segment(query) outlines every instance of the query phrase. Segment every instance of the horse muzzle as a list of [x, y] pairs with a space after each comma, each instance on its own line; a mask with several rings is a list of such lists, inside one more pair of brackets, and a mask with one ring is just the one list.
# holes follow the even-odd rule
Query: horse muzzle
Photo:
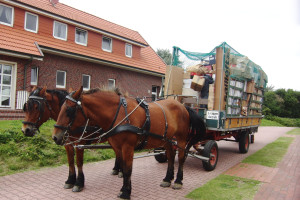
[[34, 126], [29, 126], [24, 124], [22, 127], [22, 131], [24, 135], [28, 137], [32, 137], [36, 134], [37, 134], [38, 131], [37, 128], [33, 127]]

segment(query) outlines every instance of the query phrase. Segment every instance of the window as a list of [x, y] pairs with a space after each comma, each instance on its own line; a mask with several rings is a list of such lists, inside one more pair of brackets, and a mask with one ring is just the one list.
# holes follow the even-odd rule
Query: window
[[67, 40], [67, 24], [59, 23], [61, 22], [54, 21], [53, 30], [53, 35], [55, 38], [63, 40]]
[[82, 77], [82, 81], [83, 89], [85, 90], [89, 90], [90, 88], [90, 75], [84, 75], [83, 73]]
[[115, 79], [108, 79], [108, 89], [112, 89], [115, 88]]
[[56, 87], [59, 88], [65, 88], [66, 86], [66, 72], [64, 71], [59, 71], [58, 69], [56, 76]]
[[126, 42], [125, 47], [125, 55], [128, 57], [132, 57], [132, 45], [131, 44], [127, 44]]
[[103, 37], [102, 42], [102, 49], [105, 51], [112, 52], [112, 39], [107, 37]]
[[25, 14], [25, 25], [24, 23], [25, 27], [24, 26], [25, 30], [30, 31], [36, 33], [37, 33], [38, 29], [38, 16], [27, 12]]
[[8, 25], [9, 26], [13, 26], [13, 21], [14, 11], [13, 7], [10, 7], [3, 4], [0, 4], [0, 24]]
[[153, 101], [157, 100], [158, 92], [160, 87], [158, 86], [152, 86], [152, 101]]
[[32, 68], [31, 69], [31, 85], [37, 85], [38, 79], [38, 68], [36, 67]]
[[86, 47], [87, 43], [87, 31], [85, 30], [81, 30], [83, 29], [76, 28], [75, 33], [75, 42], [78, 44], [85, 45]]
[[13, 74], [13, 69], [12, 65], [2, 64], [0, 63], [0, 102], [0, 106], [3, 107], [9, 107], [11, 104], [11, 97], [13, 81], [12, 82]]

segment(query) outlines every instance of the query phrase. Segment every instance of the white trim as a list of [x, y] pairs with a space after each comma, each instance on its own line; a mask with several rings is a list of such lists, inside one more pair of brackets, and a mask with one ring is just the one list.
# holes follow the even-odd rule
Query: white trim
[[[75, 27], [75, 43], [78, 44], [85, 46], [87, 46], [88, 40], [88, 31], [77, 27]], [[86, 39], [85, 43], [77, 42], [76, 39], [76, 31], [77, 29], [81, 31], [85, 31], [86, 35]]]
[[[53, 23], [53, 36], [54, 38], [62, 40], [67, 41], [68, 31], [68, 24], [67, 24], [57, 21], [54, 20]], [[55, 24], [59, 24], [67, 26], [66, 27], [66, 34], [65, 38], [59, 37], [54, 35], [55, 31]]]
[[123, 36], [119, 36], [106, 31], [102, 30], [101, 29], [86, 25], [85, 24], [76, 22], [70, 19], [65, 19], [67, 18], [59, 16], [55, 14], [54, 14], [34, 8], [30, 6], [24, 5], [21, 3], [9, 0], [2, 0], [5, 2], [11, 5], [15, 6], [20, 7], [29, 11], [34, 12], [35, 12], [44, 16], [46, 16], [66, 23], [71, 24], [78, 27], [82, 27], [84, 29], [89, 30], [102, 34], [106, 35], [110, 37], [118, 39], [129, 43], [134, 44], [141, 47], [148, 47], [149, 45], [134, 41], [135, 40], [124, 38]]
[[[66, 71], [58, 70], [56, 72], [56, 88], [66, 88]], [[59, 85], [57, 85], [57, 72], [64, 72], [64, 85], [63, 86]]]
[[89, 90], [90, 89], [91, 77], [91, 76], [86, 74], [82, 74], [82, 87], [83, 85], [83, 77], [85, 76], [89, 77], [88, 88], [84, 88], [83, 86], [83, 90]]
[[[25, 16], [24, 27], [25, 30], [30, 32], [37, 33], [38, 32], [39, 24], [39, 16], [35, 14], [29, 12], [25, 12]], [[37, 17], [36, 24], [36, 30], [31, 30], [26, 28], [27, 16], [27, 14], [29, 14]]]
[[21, 58], [26, 59], [32, 59], [36, 60], [43, 61], [43, 58], [37, 57], [38, 56], [24, 55], [25, 54], [11, 52], [0, 50], [0, 54], [9, 56]]
[[[126, 57], [132, 58], [132, 52], [133, 54], [132, 50], [133, 52], [132, 45], [128, 43], [125, 43], [125, 49], [125, 53]], [[126, 54], [128, 53], [126, 50], [127, 50], [127, 46], [130, 47], [130, 55]]]
[[[113, 44], [112, 40], [113, 42], [112, 38], [106, 36], [102, 36], [102, 41], [101, 46], [103, 51], [110, 52], [111, 54], [112, 51], [113, 45], [112, 42]], [[103, 48], [103, 39], [109, 39], [110, 41], [110, 50], [106, 49]]]
[[5, 4], [0, 3], [2, 5], [7, 7], [12, 8], [12, 16], [11, 23], [10, 24], [6, 23], [0, 21], [0, 24], [6, 25], [12, 27], [13, 27], [14, 23], [14, 7], [10, 6], [9, 6]]

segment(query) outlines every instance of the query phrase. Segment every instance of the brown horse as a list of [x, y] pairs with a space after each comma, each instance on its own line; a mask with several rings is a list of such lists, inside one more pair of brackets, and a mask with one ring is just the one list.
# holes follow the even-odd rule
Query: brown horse
[[[22, 132], [25, 134], [23, 135], [32, 137], [39, 131], [39, 127], [45, 122], [51, 118], [56, 121], [62, 105], [63, 104], [68, 93], [62, 90], [46, 90], [46, 87], [42, 88], [37, 88], [35, 87], [32, 91], [27, 102], [24, 104], [25, 120], [23, 121]], [[76, 172], [74, 164], [74, 148], [72, 144], [65, 145], [67, 155], [69, 167], [69, 175], [67, 180], [65, 183], [64, 188], [68, 189], [73, 188], [72, 191], [79, 192], [83, 189], [84, 185], [84, 176], [82, 168], [83, 166], [83, 161], [84, 149], [75, 148], [76, 154], [76, 162], [78, 170], [78, 175], [76, 178]], [[115, 166], [113, 169], [113, 175], [118, 174], [120, 168], [117, 160], [116, 159]], [[84, 144], [93, 142], [90, 140], [80, 141], [80, 144]], [[90, 127], [91, 131], [98, 128]], [[80, 127], [79, 132], [81, 133]]]
[[168, 160], [168, 167], [166, 175], [161, 184], [162, 187], [169, 187], [174, 177], [174, 163], [176, 152], [173, 145], [177, 145], [178, 153], [179, 167], [173, 189], [179, 189], [182, 187], [183, 173], [183, 166], [188, 151], [191, 146], [204, 138], [206, 129], [204, 121], [190, 108], [184, 106], [177, 101], [173, 100], [163, 100], [147, 104], [142, 100], [137, 100], [132, 98], [124, 97], [112, 92], [95, 89], [86, 94], [82, 94], [82, 86], [78, 91], [71, 93], [67, 98], [61, 109], [53, 133], [53, 138], [56, 143], [60, 145], [64, 144], [66, 139], [72, 135], [73, 130], [89, 121], [102, 128], [102, 137], [107, 139], [115, 150], [117, 157], [121, 157], [123, 173], [123, 186], [119, 195], [120, 198], [129, 199], [131, 194], [131, 179], [134, 150], [137, 146], [149, 149], [159, 147], [165, 147]]

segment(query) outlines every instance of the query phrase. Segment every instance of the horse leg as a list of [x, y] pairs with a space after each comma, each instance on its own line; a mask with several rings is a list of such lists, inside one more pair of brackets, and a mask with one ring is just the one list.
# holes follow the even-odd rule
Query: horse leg
[[65, 183], [64, 187], [65, 189], [69, 189], [73, 188], [74, 185], [76, 181], [76, 173], [74, 163], [74, 149], [72, 145], [66, 145], [65, 148], [67, 155], [69, 167], [69, 175], [67, 181]]
[[[174, 183], [173, 189], [181, 189], [183, 184], [182, 182], [183, 178], [183, 168], [187, 153], [186, 155], [186, 153], [185, 149], [180, 149], [179, 147], [178, 152], [178, 159], [179, 165], [176, 179]], [[186, 146], [184, 145], [179, 145], [182, 146]]]
[[162, 187], [169, 187], [171, 184], [171, 182], [174, 178], [174, 165], [175, 157], [176, 153], [171, 144], [165, 146], [166, 150], [166, 154], [168, 159], [168, 166], [166, 176], [163, 180], [163, 182], [159, 185]]
[[82, 191], [82, 190], [84, 186], [84, 180], [85, 182], [84, 175], [82, 167], [83, 169], [83, 161], [84, 149], [82, 149], [76, 148], [76, 160], [78, 171], [78, 175], [76, 180], [75, 185], [72, 190], [74, 192], [78, 192]]
[[132, 169], [134, 150], [134, 146], [126, 145], [124, 145], [122, 149], [122, 160], [123, 178], [123, 185], [121, 189], [120, 193], [118, 197], [122, 199], [130, 199], [131, 191], [131, 179]]
[[113, 169], [111, 174], [114, 175], [118, 175], [119, 178], [122, 178], [123, 177], [122, 166], [121, 168], [122, 162], [122, 155], [121, 153], [123, 152], [115, 150], [114, 150], [116, 155], [115, 164], [114, 168]]

